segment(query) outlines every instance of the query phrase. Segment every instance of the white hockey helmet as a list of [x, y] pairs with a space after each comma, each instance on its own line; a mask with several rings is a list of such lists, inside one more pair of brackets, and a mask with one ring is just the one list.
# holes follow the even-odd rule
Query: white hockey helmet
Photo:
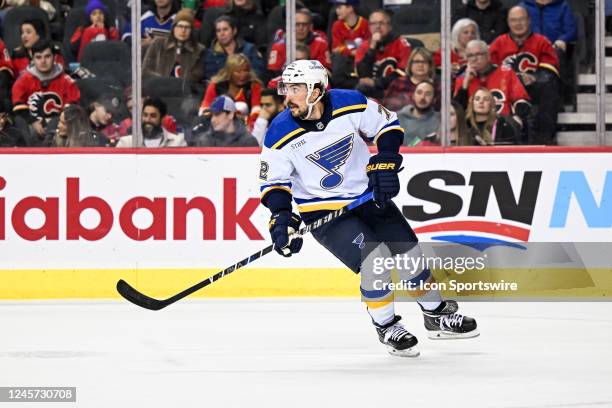
[[[289, 64], [283, 71], [281, 76], [281, 80], [278, 84], [277, 91], [279, 95], [287, 95], [288, 89], [287, 84], [305, 84], [307, 88], [307, 95], [308, 115], [303, 119], [307, 119], [311, 114], [313, 106], [321, 100], [328, 86], [328, 77], [326, 68], [317, 60], [298, 60]], [[319, 97], [313, 102], [308, 102], [316, 85], [320, 85], [321, 93]]]

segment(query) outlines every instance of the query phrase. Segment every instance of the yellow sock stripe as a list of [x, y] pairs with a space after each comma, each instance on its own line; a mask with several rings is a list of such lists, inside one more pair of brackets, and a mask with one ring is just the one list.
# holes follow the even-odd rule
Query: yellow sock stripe
[[394, 294], [395, 293], [391, 292], [383, 298], [382, 299], [374, 300], [364, 300], [366, 304], [369, 309], [377, 309], [382, 308], [394, 302]]

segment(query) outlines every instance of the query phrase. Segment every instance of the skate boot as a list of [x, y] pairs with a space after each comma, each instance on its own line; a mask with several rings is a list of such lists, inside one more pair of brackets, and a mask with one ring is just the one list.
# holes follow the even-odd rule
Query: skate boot
[[399, 321], [401, 320], [401, 316], [396, 315], [391, 322], [388, 323], [383, 326], [374, 323], [379, 337], [380, 342], [387, 346], [389, 354], [402, 357], [417, 357], [420, 353], [415, 347], [418, 342], [417, 338], [407, 331]]
[[424, 324], [430, 339], [459, 339], [477, 337], [479, 333], [475, 319], [456, 313], [458, 309], [458, 303], [452, 300], [443, 300], [439, 307], [432, 311], [427, 311], [422, 308], [424, 316]]

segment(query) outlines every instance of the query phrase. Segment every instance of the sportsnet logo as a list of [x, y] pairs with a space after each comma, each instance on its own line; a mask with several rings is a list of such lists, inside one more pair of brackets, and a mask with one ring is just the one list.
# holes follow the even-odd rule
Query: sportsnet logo
[[[528, 242], [539, 190], [542, 172], [524, 172], [519, 191], [515, 195], [508, 172], [472, 172], [468, 181], [462, 173], [441, 170], [420, 173], [412, 177], [408, 183], [408, 193], [413, 197], [439, 206], [439, 210], [432, 212], [427, 211], [425, 205], [403, 205], [402, 211], [407, 220], [425, 223], [414, 229], [417, 234], [427, 234], [430, 240], [464, 244], [479, 250], [484, 250], [491, 246], [500, 245], [523, 248], [518, 242]], [[468, 200], [457, 194], [443, 188], [432, 187], [432, 183], [439, 185], [441, 180], [444, 187], [463, 186], [472, 190]], [[495, 200], [501, 218], [498, 222], [486, 220], [491, 218], [491, 214], [487, 214], [488, 209], [492, 210], [491, 200]], [[466, 219], [457, 219], [466, 207], [467, 215]]]

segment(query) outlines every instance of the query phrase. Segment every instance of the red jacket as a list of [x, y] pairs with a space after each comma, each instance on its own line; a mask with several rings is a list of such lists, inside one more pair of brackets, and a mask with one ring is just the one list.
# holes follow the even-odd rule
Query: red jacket
[[373, 65], [369, 69], [370, 72], [362, 72], [359, 66], [362, 61], [367, 62], [368, 67], [373, 52], [370, 49], [370, 40], [364, 41], [358, 49], [355, 58], [355, 63], [360, 77], [386, 77], [392, 74], [396, 70], [405, 71], [412, 49], [410, 45], [403, 37], [391, 34], [388, 42], [380, 45], [373, 56]]
[[489, 49], [490, 57], [492, 63], [509, 67], [518, 73], [532, 73], [540, 69], [546, 69], [554, 73], [559, 77], [559, 63], [556, 52], [549, 40], [544, 36], [533, 32], [520, 46], [509, 34], [505, 34], [498, 37], [491, 45]]
[[363, 17], [358, 16], [358, 20], [354, 27], [350, 27], [345, 21], [337, 20], [333, 23], [332, 30], [332, 51], [340, 53], [349, 56], [355, 53], [362, 43], [370, 38], [371, 34], [369, 30], [368, 23]]
[[119, 40], [119, 34], [116, 28], [112, 27], [108, 29], [103, 27], [97, 27], [89, 26], [84, 28], [80, 27], [75, 31], [70, 41], [73, 50], [76, 50], [77, 60], [80, 62], [83, 50], [89, 43], [94, 41]]
[[[328, 43], [325, 39], [317, 35], [310, 34], [306, 41], [306, 45], [308, 45], [310, 49], [310, 58], [318, 60], [326, 68], [331, 69], [331, 61]], [[280, 40], [273, 44], [268, 57], [268, 70], [275, 72], [278, 72], [282, 70], [286, 60], [286, 44], [284, 39]]]

